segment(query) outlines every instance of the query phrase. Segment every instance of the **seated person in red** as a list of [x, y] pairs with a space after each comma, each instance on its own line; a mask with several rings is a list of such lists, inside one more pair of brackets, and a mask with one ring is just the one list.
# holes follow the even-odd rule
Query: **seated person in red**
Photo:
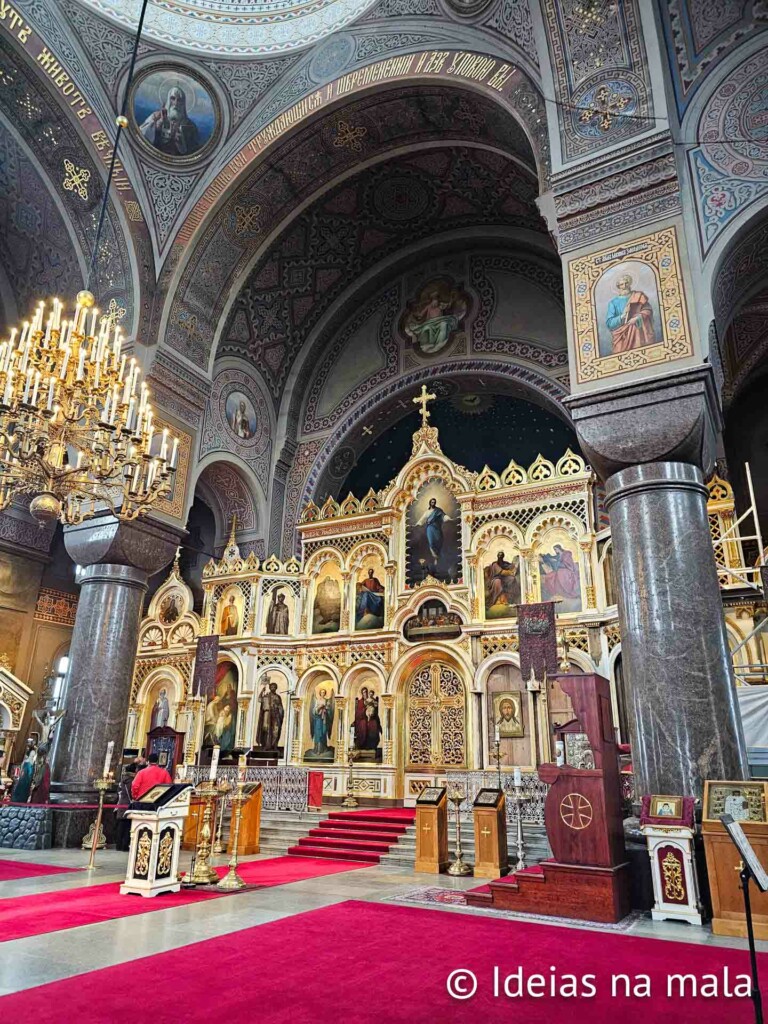
[[148, 758], [149, 764], [137, 773], [131, 787], [131, 795], [134, 801], [138, 800], [157, 784], [169, 784], [173, 781], [167, 770], [159, 766], [158, 762], [159, 758], [156, 753], [151, 753]]

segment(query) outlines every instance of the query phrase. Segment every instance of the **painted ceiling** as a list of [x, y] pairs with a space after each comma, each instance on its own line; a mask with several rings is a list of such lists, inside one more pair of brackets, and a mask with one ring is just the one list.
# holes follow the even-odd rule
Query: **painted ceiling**
[[[144, 38], [167, 45], [197, 52], [231, 57], [281, 53], [301, 48], [318, 41], [346, 25], [370, 8], [375, 0], [253, 0], [150, 0], [143, 31]], [[88, 6], [128, 29], [135, 30], [140, 8], [138, 0], [130, 5], [123, 0], [80, 0]]]

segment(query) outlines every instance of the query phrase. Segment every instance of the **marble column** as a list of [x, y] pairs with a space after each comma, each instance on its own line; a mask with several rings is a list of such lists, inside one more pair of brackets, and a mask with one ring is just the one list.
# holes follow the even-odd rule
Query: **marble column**
[[150, 576], [171, 562], [181, 535], [175, 530], [150, 522], [122, 523], [108, 515], [65, 530], [65, 544], [72, 559], [83, 568], [80, 577], [81, 590], [71, 644], [65, 691], [65, 714], [59, 727], [52, 791], [59, 799], [72, 800], [92, 797], [94, 779], [101, 774], [108, 742], [115, 740], [114, 766], [122, 752], [143, 602]]
[[569, 403], [585, 456], [606, 482], [606, 499], [612, 534], [622, 645], [622, 660], [631, 699], [630, 724], [637, 796], [649, 792], [701, 796], [705, 778], [746, 778], [747, 763], [708, 520], [705, 475], [711, 472], [720, 417], [710, 369], [704, 366], [665, 379], [624, 386], [604, 394], [572, 397]]

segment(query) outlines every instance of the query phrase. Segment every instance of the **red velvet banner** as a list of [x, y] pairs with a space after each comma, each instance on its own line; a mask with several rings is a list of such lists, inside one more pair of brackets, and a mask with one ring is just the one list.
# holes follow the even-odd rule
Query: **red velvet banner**
[[519, 651], [521, 675], [524, 683], [529, 682], [532, 672], [535, 680], [542, 681], [545, 675], [554, 676], [558, 671], [555, 608], [554, 601], [518, 605]]
[[218, 654], [219, 640], [218, 633], [207, 636], [202, 636], [198, 639], [192, 690], [194, 696], [212, 697], [215, 691], [217, 658]]

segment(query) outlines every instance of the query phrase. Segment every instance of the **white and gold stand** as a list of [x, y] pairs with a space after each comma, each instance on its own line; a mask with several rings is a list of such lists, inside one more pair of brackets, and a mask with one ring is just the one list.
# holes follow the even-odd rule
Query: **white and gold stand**
[[128, 812], [131, 819], [131, 837], [126, 878], [120, 889], [121, 895], [134, 894], [150, 897], [166, 892], [178, 892], [181, 887], [178, 871], [178, 865], [184, 821], [188, 813], [192, 786], [186, 784], [180, 791], [178, 784], [162, 788], [176, 791], [164, 802], [160, 799], [154, 807], [145, 809], [134, 809]]
[[646, 836], [651, 864], [655, 902], [651, 913], [654, 920], [678, 920], [697, 925], [702, 925], [702, 917], [697, 878], [693, 856], [693, 845], [694, 833], [692, 829], [682, 825], [649, 824], [642, 825], [642, 832]]

